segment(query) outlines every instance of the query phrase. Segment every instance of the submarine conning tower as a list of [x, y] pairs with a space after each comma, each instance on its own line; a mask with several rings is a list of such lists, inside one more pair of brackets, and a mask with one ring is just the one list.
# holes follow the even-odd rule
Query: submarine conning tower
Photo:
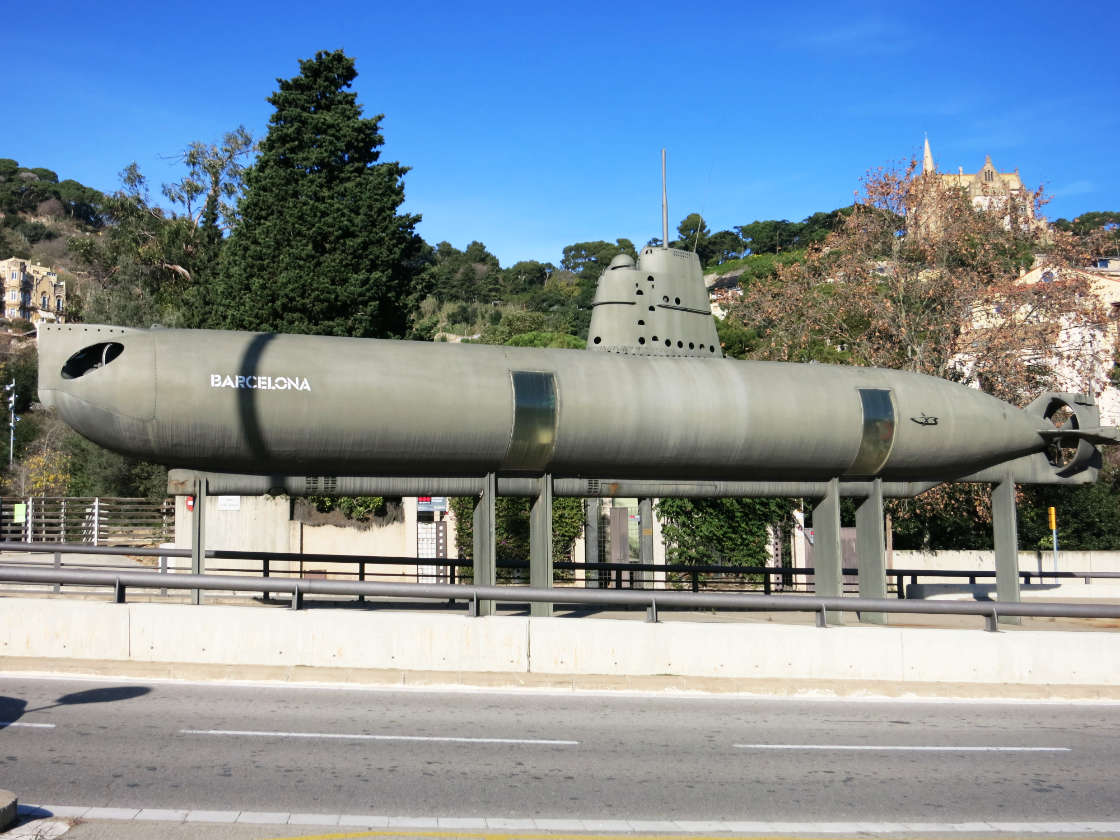
[[600, 277], [594, 299], [587, 346], [591, 350], [631, 355], [723, 358], [698, 257], [693, 252], [670, 248], [649, 246], [642, 250], [636, 263], [629, 254], [616, 255]]

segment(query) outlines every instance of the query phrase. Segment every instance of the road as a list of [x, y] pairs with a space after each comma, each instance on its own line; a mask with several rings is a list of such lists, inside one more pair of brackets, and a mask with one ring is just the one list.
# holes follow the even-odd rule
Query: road
[[355, 689], [146, 681], [121, 682], [0, 676], [0, 787], [16, 791], [22, 803], [127, 809], [466, 818], [501, 820], [626, 820], [656, 823], [673, 820], [802, 823], [1104, 822], [1120, 818], [1120, 705], [966, 702], [929, 702], [569, 693]]

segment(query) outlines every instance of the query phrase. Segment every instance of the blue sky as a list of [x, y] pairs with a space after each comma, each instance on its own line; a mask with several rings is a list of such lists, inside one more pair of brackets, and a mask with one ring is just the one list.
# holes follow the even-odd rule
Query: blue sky
[[135, 160], [154, 187], [182, 176], [173, 158], [194, 140], [215, 142], [238, 124], [263, 137], [271, 110], [265, 99], [315, 51], [342, 48], [358, 62], [355, 90], [367, 116], [383, 113], [384, 158], [407, 164], [406, 209], [424, 216], [419, 231], [429, 243], [483, 241], [505, 267], [525, 258], [558, 263], [563, 246], [584, 240], [629, 238], [639, 245], [660, 233], [660, 148], [668, 148], [671, 227], [690, 212], [702, 212], [713, 231], [764, 218], [794, 219], [849, 204], [864, 172], [918, 155], [927, 132], [939, 169], [977, 171], [988, 154], [1000, 171], [1018, 168], [1027, 186], [1044, 186], [1054, 199], [1044, 213], [1052, 218], [1120, 208], [1120, 67], [1113, 50], [1120, 12], [1116, 3], [803, 3], [793, 4], [540, 3], [342, 2], [320, 5], [254, 1], [213, 6], [178, 2], [59, 3], [9, 4], [4, 16], [9, 47], [0, 88], [8, 117], [0, 154], [109, 192], [119, 186], [118, 172]]

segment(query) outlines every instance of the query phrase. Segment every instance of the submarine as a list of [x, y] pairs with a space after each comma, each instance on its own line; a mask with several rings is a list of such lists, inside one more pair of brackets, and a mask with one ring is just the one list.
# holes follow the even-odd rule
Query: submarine
[[76, 431], [109, 450], [175, 467], [252, 475], [407, 476], [551, 476], [559, 478], [750, 482], [882, 479], [887, 482], [986, 480], [994, 467], [1021, 483], [1079, 483], [1095, 480], [1100, 445], [1120, 441], [1116, 427], [1101, 427], [1091, 397], [1048, 392], [1023, 410], [978, 390], [934, 377], [878, 368], [723, 359], [695, 253], [649, 246], [635, 259], [622, 254], [607, 268], [597, 290], [587, 351], [281, 334], [86, 325], [40, 326], [39, 398]]

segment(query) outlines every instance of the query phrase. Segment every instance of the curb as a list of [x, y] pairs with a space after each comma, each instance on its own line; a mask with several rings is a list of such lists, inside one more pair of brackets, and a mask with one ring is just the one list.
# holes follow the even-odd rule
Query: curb
[[4, 831], [16, 820], [18, 808], [18, 799], [14, 794], [6, 790], [0, 790], [0, 831]]

